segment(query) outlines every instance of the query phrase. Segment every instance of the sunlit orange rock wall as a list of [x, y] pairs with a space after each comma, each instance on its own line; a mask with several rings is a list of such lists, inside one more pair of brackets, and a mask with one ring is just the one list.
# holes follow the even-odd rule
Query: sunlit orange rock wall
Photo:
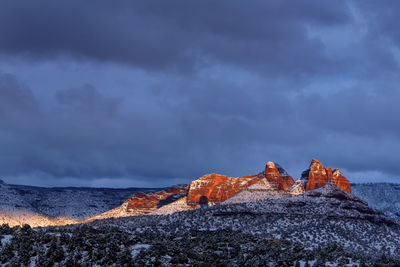
[[294, 179], [286, 173], [286, 172], [282, 167], [277, 164], [273, 162], [269, 162], [266, 164], [265, 173], [265, 178], [270, 182], [274, 183], [278, 185], [278, 189], [283, 190], [288, 190], [290, 186], [294, 185]]
[[326, 169], [325, 168], [318, 160], [314, 159], [313, 158], [310, 166], [308, 170], [308, 181], [306, 185], [306, 191], [313, 190], [321, 187], [325, 185], [329, 182], [329, 180]]
[[191, 182], [189, 186], [187, 201], [187, 204], [191, 206], [196, 206], [200, 204], [200, 202], [205, 201], [210, 204], [220, 203], [224, 201], [233, 196], [241, 190], [261, 180], [257, 175], [232, 178], [227, 176], [216, 174], [209, 174], [203, 176], [198, 179]]
[[164, 200], [173, 195], [186, 195], [187, 191], [187, 185], [183, 185], [181, 186], [174, 186], [158, 192], [146, 193], [138, 193], [131, 197], [128, 201], [127, 210], [141, 210], [144, 214], [147, 210], [149, 212], [157, 208], [160, 202], [160, 201]]
[[322, 187], [328, 183], [332, 179], [333, 183], [344, 191], [351, 192], [350, 183], [348, 179], [340, 173], [340, 171], [336, 169], [333, 173], [331, 167], [325, 168], [322, 163], [315, 159], [312, 159], [309, 169], [302, 173], [302, 179], [306, 182], [306, 186], [305, 190], [308, 191], [316, 189]]
[[335, 185], [337, 186], [343, 190], [348, 192], [351, 193], [351, 188], [349, 180], [337, 169], [333, 172], [333, 173], [332, 177], [331, 177]]

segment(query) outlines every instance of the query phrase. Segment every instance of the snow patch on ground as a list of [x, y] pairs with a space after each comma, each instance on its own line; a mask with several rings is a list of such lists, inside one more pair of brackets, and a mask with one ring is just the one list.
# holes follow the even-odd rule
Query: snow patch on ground
[[4, 246], [8, 244], [11, 240], [13, 237], [12, 235], [2, 235], [1, 238], [1, 245]]
[[136, 244], [131, 247], [131, 253], [133, 258], [137, 257], [142, 250], [146, 250], [150, 248], [152, 246], [148, 244]]
[[169, 204], [163, 206], [156, 210], [155, 210], [148, 215], [164, 215], [171, 214], [177, 212], [194, 209], [192, 208], [194, 207], [188, 206], [186, 201], [186, 197], [183, 197]]

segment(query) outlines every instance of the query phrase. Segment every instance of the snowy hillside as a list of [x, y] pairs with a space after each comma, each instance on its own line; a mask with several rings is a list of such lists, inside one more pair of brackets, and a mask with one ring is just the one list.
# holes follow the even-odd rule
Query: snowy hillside
[[[17, 230], [0, 226], [0, 236], [2, 247], [0, 255], [0, 263], [11, 262], [17, 265], [45, 266], [55, 261], [61, 266], [81, 266], [85, 264], [97, 266], [192, 266], [374, 266], [400, 266], [400, 225], [386, 217], [380, 212], [370, 208], [365, 202], [331, 184], [324, 187], [298, 196], [279, 199], [272, 199], [253, 202], [210, 206], [194, 210], [183, 211], [167, 215], [139, 216], [98, 220], [88, 224], [46, 228], [31, 230], [28, 226]], [[13, 253], [12, 248], [18, 248], [18, 254]], [[180, 205], [185, 203], [177, 203], [177, 208], [181, 209]]]
[[369, 206], [378, 209], [382, 211], [393, 219], [400, 220], [400, 184], [386, 183], [367, 183], [363, 184], [351, 184], [352, 193], [362, 199], [368, 202]]
[[139, 188], [116, 189], [102, 188], [48, 188], [7, 184], [0, 180], [0, 222], [16, 222], [14, 217], [19, 217], [18, 221], [27, 223], [20, 218], [39, 218], [43, 220], [50, 220], [56, 217], [67, 217], [73, 219], [85, 219], [92, 216], [112, 209], [121, 205], [124, 201], [137, 192], [145, 192], [154, 191], [157, 189]]
[[[129, 204], [146, 204], [150, 198], [130, 198], [115, 208], [86, 220], [86, 224], [74, 224], [66, 226], [55, 226], [31, 230], [28, 226], [21, 228], [0, 227], [0, 264], [12, 262], [16, 265], [43, 266], [55, 261], [61, 265], [80, 266], [84, 263], [106, 267], [112, 263], [121, 266], [197, 266], [201, 264], [227, 266], [305, 266], [305, 262], [310, 266], [375, 266], [379, 263], [384, 263], [388, 266], [400, 266], [400, 225], [382, 212], [372, 208], [363, 200], [329, 183], [318, 189], [291, 196], [277, 192], [273, 185], [262, 181], [243, 190], [233, 197], [231, 203], [227, 201], [220, 205], [205, 206], [201, 208], [189, 206], [184, 196], [154, 210], [145, 216], [127, 208]], [[109, 189], [87, 189], [81, 188], [47, 189], [7, 185], [3, 183], [1, 187], [2, 199], [0, 205], [4, 219], [13, 220], [17, 219], [34, 221], [36, 225], [59, 225], [69, 223], [65, 218], [55, 219], [30, 212], [36, 208], [32, 203], [33, 195], [42, 201], [40, 193], [44, 191], [44, 195], [57, 200], [48, 202], [51, 210], [68, 204], [66, 200], [73, 196], [83, 196], [70, 202], [92, 203], [109, 192], [116, 192]], [[395, 198], [387, 192], [396, 195], [396, 187], [382, 185], [374, 188], [382, 195]], [[369, 186], [355, 186], [355, 192], [368, 194]], [[382, 203], [391, 201], [384, 196]], [[88, 197], [83, 197], [84, 192], [88, 193]], [[72, 209], [64, 209], [65, 214]], [[9, 213], [15, 217], [7, 218]], [[148, 197], [160, 194], [152, 193]], [[80, 207], [91, 209], [85, 205]], [[137, 201], [144, 199], [143, 203]], [[18, 253], [14, 253], [15, 247]], [[377, 195], [375, 201], [379, 200]]]
[[[122, 189], [94, 188], [47, 188], [17, 185], [10, 185], [0, 181], [0, 223], [8, 223], [12, 225], [21, 225], [28, 222], [31, 226], [59, 225], [79, 222], [79, 220], [89, 221], [114, 217], [121, 217], [141, 215], [143, 213], [133, 210], [127, 213], [128, 199], [132, 202], [136, 200], [141, 205], [140, 199], [131, 198], [136, 192], [156, 192], [161, 189], [132, 188]], [[352, 184], [353, 194], [368, 202], [369, 206], [380, 210], [393, 219], [400, 220], [400, 184], [375, 183], [373, 184]], [[263, 180], [241, 191], [222, 204], [230, 204], [248, 202], [259, 202], [263, 200], [290, 197], [287, 193], [276, 189], [273, 185]], [[188, 210], [195, 208], [187, 205], [185, 197], [177, 201], [166, 205], [149, 213], [159, 215]], [[143, 196], [148, 197], [153, 194], [147, 194]], [[150, 200], [142, 202], [148, 203]]]
[[[202, 236], [210, 234], [208, 240], [204, 240], [204, 248], [195, 249], [205, 254], [207, 249], [221, 250], [220, 254], [226, 256], [230, 253], [229, 249], [224, 252], [223, 246], [228, 246], [222, 242], [221, 246], [213, 247], [213, 243], [221, 241], [216, 237], [221, 233], [220, 238], [224, 238], [223, 232], [229, 232], [230, 246], [235, 243], [235, 236], [243, 235], [244, 240], [260, 237], [264, 240], [274, 240], [278, 246], [282, 242], [290, 242], [294, 248], [298, 244], [297, 250], [309, 255], [303, 259], [299, 256], [293, 259], [294, 252], [290, 255], [284, 254], [289, 258], [285, 259], [293, 264], [295, 260], [328, 262], [331, 258], [349, 257], [343, 262], [354, 262], [357, 267], [367, 259], [380, 259], [383, 255], [387, 259], [397, 259], [400, 254], [400, 225], [394, 221], [384, 216], [382, 212], [369, 208], [366, 203], [353, 195], [343, 191], [331, 184], [328, 184], [322, 188], [294, 197], [236, 204], [212, 206], [191, 211], [186, 211], [165, 216], [142, 216], [94, 222], [94, 227], [117, 227], [134, 235], [144, 233], [148, 236], [158, 236], [157, 240], [146, 239], [144, 243], [149, 244], [149, 251], [141, 256], [145, 259], [147, 254], [168, 260], [168, 249], [164, 251], [167, 255], [163, 255], [160, 249], [157, 253], [150, 253], [160, 246], [162, 236], [166, 236], [164, 241], [170, 250], [179, 250], [178, 245], [182, 240], [202, 240]], [[245, 257], [238, 254], [230, 254], [228, 265], [240, 266]], [[251, 248], [245, 252], [255, 258], [254, 254], [265, 253], [262, 248], [253, 243]], [[180, 251], [195, 264], [196, 260], [195, 251], [189, 253]], [[327, 257], [321, 251], [329, 252]], [[261, 256], [258, 260], [265, 264]], [[341, 262], [337, 262], [330, 266], [336, 266]], [[335, 251], [341, 251], [334, 257]], [[246, 251], [246, 246], [239, 248]]]

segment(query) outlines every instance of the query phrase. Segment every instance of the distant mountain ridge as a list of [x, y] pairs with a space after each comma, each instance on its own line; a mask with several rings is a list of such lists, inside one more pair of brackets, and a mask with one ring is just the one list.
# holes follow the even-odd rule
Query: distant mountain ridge
[[373, 184], [351, 184], [338, 169], [326, 168], [318, 160], [313, 159], [309, 167], [296, 182], [279, 164], [270, 161], [259, 174], [233, 178], [218, 174], [207, 174], [193, 181], [187, 185], [179, 185], [166, 188], [131, 188], [121, 189], [77, 187], [59, 187], [49, 188], [7, 184], [0, 180], [0, 223], [9, 223], [13, 225], [24, 224], [31, 220], [37, 222], [30, 225], [61, 225], [69, 223], [78, 223], [107, 218], [133, 216], [151, 214], [169, 214], [174, 212], [195, 209], [203, 205], [231, 204], [236, 203], [254, 202], [272, 199], [286, 198], [311, 191], [330, 183], [334, 184], [345, 191], [350, 192], [364, 200], [373, 208], [380, 210], [393, 219], [400, 220], [400, 184], [377, 183]]
[[353, 194], [366, 201], [370, 206], [374, 208], [382, 211], [388, 216], [396, 220], [400, 221], [400, 184], [392, 183], [351, 183]]

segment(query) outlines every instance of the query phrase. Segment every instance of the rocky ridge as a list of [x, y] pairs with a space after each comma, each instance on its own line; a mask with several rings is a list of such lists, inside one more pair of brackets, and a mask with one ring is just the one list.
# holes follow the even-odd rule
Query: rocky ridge
[[149, 214], [170, 214], [174, 212], [189, 210], [199, 208], [203, 206], [211, 206], [221, 204], [243, 203], [285, 198], [303, 194], [308, 191], [322, 187], [331, 182], [343, 190], [351, 192], [348, 180], [343, 176], [339, 170], [326, 169], [318, 160], [313, 159], [308, 170], [304, 172], [301, 178], [295, 182], [293, 178], [286, 172], [284, 168], [277, 163], [271, 161], [267, 162], [264, 171], [256, 175], [252, 175], [240, 177], [230, 177], [223, 175], [214, 173], [205, 175], [193, 181], [187, 186], [182, 185], [173, 187], [154, 193], [140, 193], [136, 194], [120, 207], [96, 216], [91, 219], [102, 219], [112, 217], [121, 217], [142, 215]]
[[[157, 191], [143, 192], [138, 192], [134, 194], [121, 205], [117, 206], [106, 211], [90, 217], [83, 220], [71, 219], [59, 217], [50, 218], [42, 225], [58, 225], [61, 218], [61, 222], [72, 223], [86, 222], [99, 219], [123, 217], [153, 214], [169, 214], [175, 212], [200, 208], [202, 206], [211, 206], [221, 204], [226, 204], [256, 202], [272, 199], [282, 199], [304, 194], [309, 191], [322, 187], [331, 182], [343, 190], [351, 192], [350, 185], [348, 181], [339, 170], [324, 167], [318, 160], [313, 159], [308, 170], [302, 173], [302, 177], [295, 182], [293, 178], [277, 163], [271, 161], [267, 162], [263, 171], [258, 174], [239, 177], [230, 177], [218, 174], [207, 174], [193, 181], [188, 185], [179, 185]], [[17, 221], [12, 219], [13, 215], [8, 216], [5, 212], [4, 222], [12, 222], [13, 225], [25, 223], [30, 220]]]

